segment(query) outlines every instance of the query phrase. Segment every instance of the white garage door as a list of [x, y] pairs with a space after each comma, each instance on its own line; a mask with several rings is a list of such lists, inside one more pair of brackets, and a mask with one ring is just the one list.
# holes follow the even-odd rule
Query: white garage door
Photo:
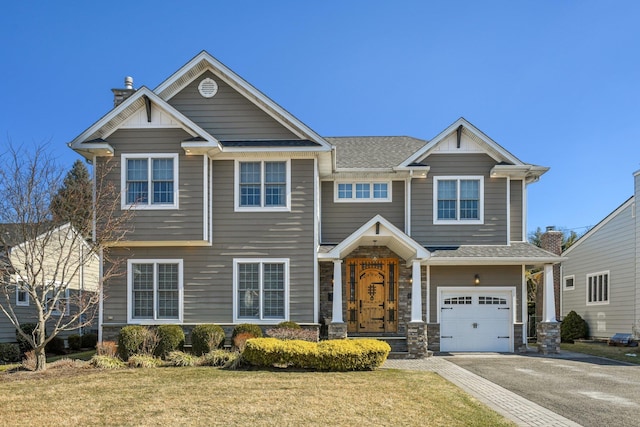
[[441, 351], [477, 351], [512, 352], [512, 309], [511, 292], [499, 291], [481, 291], [473, 289], [468, 291], [443, 291], [441, 295], [440, 308], [440, 335]]

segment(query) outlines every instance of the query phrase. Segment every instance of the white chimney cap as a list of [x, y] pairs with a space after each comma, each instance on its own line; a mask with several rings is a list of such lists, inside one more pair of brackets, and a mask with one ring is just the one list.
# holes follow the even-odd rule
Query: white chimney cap
[[124, 80], [125, 88], [128, 89], [133, 89], [133, 77], [129, 76], [126, 76]]

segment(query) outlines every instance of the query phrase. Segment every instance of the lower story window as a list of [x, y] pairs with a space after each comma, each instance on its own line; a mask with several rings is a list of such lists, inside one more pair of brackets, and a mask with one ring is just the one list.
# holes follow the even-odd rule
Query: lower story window
[[288, 259], [266, 259], [262, 260], [238, 259], [234, 261], [234, 304], [236, 320], [249, 319], [257, 321], [284, 320], [288, 318]]
[[605, 304], [609, 302], [609, 272], [601, 272], [587, 275], [587, 304]]
[[128, 283], [130, 299], [129, 321], [144, 320], [162, 321], [167, 320], [180, 321], [182, 317], [182, 291], [183, 287], [182, 272], [182, 260], [128, 260]]

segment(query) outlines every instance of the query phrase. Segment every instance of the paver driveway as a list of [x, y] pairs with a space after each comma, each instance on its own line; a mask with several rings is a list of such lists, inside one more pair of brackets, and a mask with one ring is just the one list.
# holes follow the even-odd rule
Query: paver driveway
[[450, 357], [443, 355], [449, 361], [542, 406], [586, 427], [593, 426], [640, 426], [640, 365], [629, 366], [620, 362], [580, 354], [563, 352], [559, 355], [549, 356], [541, 356], [536, 353], [521, 355], [487, 354], [455, 354]]

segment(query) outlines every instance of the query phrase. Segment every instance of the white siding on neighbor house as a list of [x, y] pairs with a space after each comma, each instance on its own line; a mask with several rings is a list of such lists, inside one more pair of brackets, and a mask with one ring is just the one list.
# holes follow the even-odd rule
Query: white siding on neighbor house
[[[635, 303], [636, 296], [635, 283], [635, 219], [632, 214], [632, 205], [630, 204], [610, 219], [568, 251], [565, 255], [568, 259], [562, 263], [561, 277], [562, 309], [561, 316], [566, 316], [572, 309], [589, 323], [591, 337], [609, 338], [616, 333], [631, 333], [636, 310]], [[587, 274], [609, 271], [609, 304], [587, 305]], [[568, 276], [574, 276], [574, 286], [572, 290], [564, 289], [564, 278]]]

